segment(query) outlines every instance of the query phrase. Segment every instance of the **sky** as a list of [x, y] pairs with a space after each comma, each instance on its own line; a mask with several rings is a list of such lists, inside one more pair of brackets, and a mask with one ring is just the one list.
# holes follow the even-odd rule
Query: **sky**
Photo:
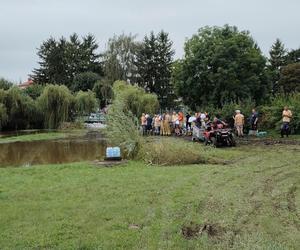
[[300, 34], [299, 30], [300, 22], [300, 0], [294, 0], [196, 0], [91, 0], [0, 0], [0, 76], [15, 82], [24, 81], [38, 64], [37, 49], [43, 41], [52, 36], [56, 38], [63, 36], [67, 37], [76, 31], [81, 37], [90, 33], [95, 36], [99, 44], [99, 51], [103, 51], [109, 38], [116, 34], [138, 34], [138, 40], [142, 40], [144, 36], [152, 31], [157, 32], [161, 30], [168, 32], [173, 42], [176, 53], [175, 58], [183, 57], [184, 42], [204, 26], [222, 26], [226, 24], [238, 26], [239, 30], [249, 30], [251, 34], [265, 55], [267, 55], [270, 48], [276, 38], [280, 38], [288, 49], [295, 49], [300, 47]]

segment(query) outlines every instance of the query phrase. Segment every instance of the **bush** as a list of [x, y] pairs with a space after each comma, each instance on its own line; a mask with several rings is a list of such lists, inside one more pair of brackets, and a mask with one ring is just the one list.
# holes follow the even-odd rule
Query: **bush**
[[212, 162], [209, 157], [205, 156], [204, 148], [200, 146], [202, 145], [192, 143], [177, 139], [171, 138], [160, 138], [160, 139], [149, 141], [143, 144], [140, 150], [137, 158], [144, 161], [148, 164], [161, 165], [182, 165], [208, 163]]
[[284, 106], [288, 106], [291, 110], [293, 114], [293, 117], [290, 125], [293, 133], [300, 133], [300, 93], [296, 93], [291, 95], [286, 96], [280, 95], [277, 96], [272, 99], [270, 104], [268, 105], [262, 106], [261, 111], [262, 109], [262, 127], [268, 129], [275, 129], [279, 130], [282, 122], [282, 113]]

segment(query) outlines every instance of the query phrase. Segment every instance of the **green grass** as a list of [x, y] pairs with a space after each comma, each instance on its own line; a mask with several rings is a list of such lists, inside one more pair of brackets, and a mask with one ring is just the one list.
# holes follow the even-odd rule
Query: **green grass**
[[20, 135], [18, 136], [0, 137], [0, 143], [20, 142], [36, 141], [43, 140], [51, 140], [64, 138], [72, 136], [80, 136], [85, 134], [86, 132], [86, 130], [75, 130], [65, 131], [61, 130], [63, 131], [45, 132], [38, 132], [30, 134]]
[[[197, 165], [164, 167], [148, 166], [140, 162], [129, 162], [126, 166], [111, 168], [100, 168], [85, 163], [37, 166], [25, 168], [0, 168], [0, 249], [230, 249], [300, 249], [300, 146], [275, 146], [254, 147], [244, 146], [233, 149], [220, 149], [209, 151], [210, 155], [223, 158], [226, 154], [232, 163], [228, 165]], [[205, 233], [198, 237], [187, 239], [182, 236], [181, 228], [192, 224], [212, 224], [218, 231], [216, 236], [209, 236]], [[133, 224], [138, 225], [137, 229], [128, 228]]]

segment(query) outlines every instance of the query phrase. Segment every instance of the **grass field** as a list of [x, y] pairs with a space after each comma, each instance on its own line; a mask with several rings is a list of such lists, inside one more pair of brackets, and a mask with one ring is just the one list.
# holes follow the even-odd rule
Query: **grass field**
[[272, 145], [269, 146], [242, 146], [235, 149], [216, 149], [213, 155], [224, 155], [226, 151], [231, 158], [227, 165], [198, 165], [165, 167], [147, 166], [141, 162], [130, 162], [122, 167], [108, 168], [100, 168], [87, 163], [36, 166], [25, 168], [0, 168], [0, 249], [300, 249], [300, 146]]

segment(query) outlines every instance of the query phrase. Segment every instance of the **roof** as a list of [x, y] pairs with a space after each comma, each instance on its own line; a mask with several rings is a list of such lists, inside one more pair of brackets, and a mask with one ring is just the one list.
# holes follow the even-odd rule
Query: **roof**
[[28, 80], [18, 85], [19, 88], [21, 89], [25, 89], [34, 83], [32, 79], [30, 78], [28, 78]]

